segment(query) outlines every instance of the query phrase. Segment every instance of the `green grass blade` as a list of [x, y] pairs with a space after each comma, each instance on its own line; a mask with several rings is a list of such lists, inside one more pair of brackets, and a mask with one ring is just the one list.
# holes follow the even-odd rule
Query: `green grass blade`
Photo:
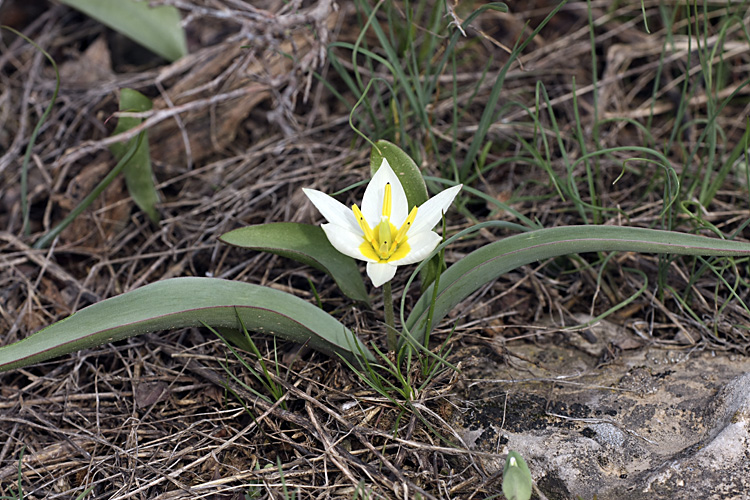
[[[726, 240], [676, 232], [613, 226], [571, 226], [543, 229], [512, 236], [480, 248], [449, 267], [441, 277], [432, 320], [437, 323], [470, 294], [507, 272], [530, 263], [564, 255], [591, 252], [614, 251], [626, 251], [661, 254], [715, 256], [750, 256], [750, 243]], [[415, 305], [405, 323], [413, 338], [420, 342], [423, 338], [433, 290], [429, 288]], [[449, 245], [459, 234], [444, 243]]]
[[49, 246], [55, 238], [87, 208], [91, 205], [94, 201], [112, 182], [134, 155], [143, 140], [145, 132], [141, 132], [137, 137], [136, 142], [130, 145], [126, 154], [115, 166], [79, 204], [58, 225], [43, 236], [32, 246], [37, 249], [45, 248]]
[[743, 135], [728, 157], [724, 162], [714, 178], [709, 182], [701, 194], [700, 202], [703, 207], [707, 207], [712, 202], [718, 191], [724, 184], [726, 178], [741, 156], [746, 154], [749, 140], [750, 140], [750, 128], [746, 122], [746, 129]]
[[[460, 39], [464, 36], [465, 30], [469, 28], [475, 19], [485, 11], [490, 10], [507, 13], [509, 10], [506, 4], [499, 2], [490, 2], [479, 7], [468, 16], [461, 24], [461, 29], [456, 28], [451, 35], [448, 43], [439, 62], [434, 67], [430, 81], [426, 90], [426, 94], [433, 95], [438, 87], [440, 75], [443, 74], [444, 68], [448, 62], [456, 53], [456, 47]], [[489, 63], [485, 68], [486, 71], [489, 67]], [[482, 79], [486, 76], [483, 74]]]
[[148, 1], [123, 0], [61, 0], [62, 3], [78, 10], [117, 31], [169, 61], [174, 61], [187, 54], [187, 44], [185, 34], [182, 28], [179, 11], [175, 7], [167, 6], [150, 7]]
[[[393, 97], [397, 96], [399, 89], [403, 92], [410, 111], [416, 115], [418, 121], [429, 132], [429, 120], [424, 102], [420, 100], [415, 88], [415, 81], [405, 71], [403, 58], [399, 55], [388, 35], [375, 17], [377, 10], [380, 6], [380, 2], [372, 9], [366, 1], [360, 1], [356, 4], [369, 19], [364, 29], [371, 28], [377, 37], [388, 64], [388, 68], [394, 79], [394, 88]], [[400, 120], [406, 120], [404, 113], [399, 113], [402, 115]], [[355, 75], [360, 79], [359, 73]], [[364, 35], [365, 29], [361, 33]], [[405, 140], [409, 138], [404, 136]]]
[[244, 227], [226, 233], [219, 238], [222, 242], [235, 246], [276, 254], [305, 264], [327, 273], [334, 279], [343, 293], [350, 298], [368, 305], [371, 304], [361, 274], [355, 260], [337, 251], [330, 243], [321, 227], [299, 223], [283, 222]]
[[[512, 215], [524, 224], [526, 228], [537, 229], [541, 229], [540, 224], [530, 219], [506, 203], [500, 201], [494, 197], [482, 192], [467, 185], [462, 188], [462, 193], [472, 195], [482, 199], [489, 204], [495, 205], [499, 209]], [[426, 176], [425, 180], [442, 184], [449, 186], [449, 187], [455, 185], [454, 182], [444, 179], [430, 176]]]
[[[153, 223], [157, 224], [160, 218], [156, 206], [159, 201], [158, 193], [155, 187], [150, 155], [147, 132], [144, 131], [144, 136], [132, 157], [125, 165], [123, 171], [129, 193], [138, 207], [145, 212]], [[127, 112], [142, 112], [152, 109], [152, 101], [139, 92], [126, 88], [122, 88], [120, 98], [119, 110]], [[141, 118], [121, 116], [115, 129], [112, 134], [114, 136], [127, 131], [137, 126], [142, 122]], [[137, 140], [134, 138], [127, 142], [110, 145], [110, 150], [119, 161], [123, 158], [131, 145]]]
[[42, 126], [49, 116], [56, 102], [60, 86], [60, 75], [54, 59], [43, 49], [32, 40], [13, 28], [8, 26], [2, 25], [0, 29], [5, 29], [22, 38], [39, 50], [50, 63], [55, 72], [56, 80], [55, 87], [50, 102], [39, 119], [33, 130], [28, 142], [21, 168], [21, 210], [23, 219], [22, 226], [22, 234], [29, 234], [30, 230], [29, 221], [29, 216], [30, 208], [28, 202], [28, 167], [30, 160], [32, 151], [39, 133]]
[[568, 1], [564, 0], [559, 3], [534, 30], [528, 38], [514, 48], [507, 62], [503, 67], [498, 75], [488, 98], [488, 102], [480, 119], [480, 123], [462, 163], [459, 169], [460, 175], [460, 179], [465, 179], [469, 174], [478, 154], [483, 146], [486, 136], [492, 124], [495, 120], [497, 111], [496, 106], [499, 101], [501, 92], [503, 88], [506, 76], [511, 66], [516, 60], [519, 55], [530, 42]]
[[337, 354], [354, 361], [360, 352], [374, 360], [369, 350], [343, 325], [330, 315], [298, 297], [271, 288], [245, 283], [212, 278], [185, 277], [160, 281], [92, 305], [20, 341], [0, 348], [0, 372], [26, 366], [79, 350], [146, 333], [169, 329], [204, 326], [231, 328], [239, 330], [243, 323], [249, 330], [274, 335], [308, 345], [329, 355]]

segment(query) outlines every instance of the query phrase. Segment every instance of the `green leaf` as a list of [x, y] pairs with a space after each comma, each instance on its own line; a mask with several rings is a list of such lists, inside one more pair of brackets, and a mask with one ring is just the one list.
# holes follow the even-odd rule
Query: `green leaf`
[[503, 475], [502, 492], [508, 500], [530, 500], [532, 492], [532, 480], [530, 471], [526, 463], [519, 453], [514, 451], [510, 451], [506, 460]]
[[369, 298], [359, 269], [354, 259], [338, 252], [330, 243], [322, 229], [318, 226], [298, 223], [284, 222], [250, 226], [231, 231], [218, 238], [225, 243], [236, 246], [276, 254], [309, 265], [330, 275], [344, 294], [352, 299], [370, 305]]
[[[589, 226], [560, 227], [536, 230], [512, 236], [477, 249], [448, 268], [441, 276], [433, 316], [433, 325], [441, 320], [466, 297], [503, 274], [524, 265], [558, 256], [589, 252], [614, 251], [625, 251], [662, 254], [715, 256], [750, 256], [750, 243], [726, 240], [682, 233], [649, 229], [611, 226]], [[434, 284], [420, 298], [407, 318], [405, 326], [417, 341], [423, 341], [432, 292]]]
[[[159, 202], [159, 197], [155, 187], [151, 163], [147, 131], [144, 136], [134, 154], [124, 167], [123, 172], [129, 193], [138, 207], [148, 215], [152, 222], [158, 223], [160, 217], [155, 205]], [[119, 111], [138, 112], [147, 111], [152, 108], [152, 102], [142, 94], [132, 89], [121, 88]], [[116, 135], [136, 127], [143, 121], [139, 118], [123, 116], [118, 118], [118, 123], [112, 135]], [[128, 150], [138, 139], [134, 138], [127, 142], [110, 145], [110, 150], [119, 161], [124, 157]]]
[[379, 169], [382, 163], [382, 159], [386, 158], [392, 169], [398, 177], [402, 184], [408, 201], [410, 210], [415, 206], [421, 206], [428, 198], [428, 192], [422, 175], [418, 167], [411, 157], [394, 144], [384, 140], [379, 140], [371, 150], [370, 165], [372, 176]]
[[251, 284], [214, 278], [183, 277], [160, 281], [92, 305], [16, 343], [0, 348], [0, 372], [26, 366], [69, 353], [134, 336], [161, 330], [204, 326], [241, 329], [240, 318], [249, 331], [274, 335], [310, 346], [326, 354], [339, 354], [350, 360], [356, 359], [361, 351], [369, 359], [374, 359], [368, 349], [343, 325], [330, 315], [302, 299], [278, 290]]
[[121, 0], [61, 0], [62, 3], [78, 10], [117, 31], [169, 61], [172, 62], [188, 54], [185, 34], [182, 28], [179, 11], [175, 7], [167, 6], [149, 7], [149, 1]]

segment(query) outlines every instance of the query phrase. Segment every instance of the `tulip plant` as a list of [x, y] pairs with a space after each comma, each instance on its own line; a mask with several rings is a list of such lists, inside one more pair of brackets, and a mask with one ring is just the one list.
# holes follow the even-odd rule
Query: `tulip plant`
[[399, 179], [388, 163], [387, 158], [383, 158], [380, 166], [365, 190], [361, 211], [355, 203], [351, 210], [325, 193], [311, 189], [302, 189], [307, 196], [329, 223], [321, 225], [326, 236], [334, 248], [343, 254], [367, 262], [367, 273], [375, 287], [384, 286], [384, 303], [388, 337], [388, 348], [394, 351], [397, 347], [397, 339], [394, 321], [392, 293], [390, 284], [398, 266], [418, 263], [424, 260], [435, 248], [442, 238], [431, 230], [442, 217], [462, 187], [458, 185], [445, 190], [419, 207], [414, 206], [409, 210], [405, 191]]
[[[418, 269], [427, 268], [427, 261], [455, 240], [478, 228], [469, 228], [443, 241], [432, 229], [454, 201], [462, 186], [453, 186], [428, 199], [426, 185], [418, 167], [402, 150], [384, 140], [375, 143], [371, 157], [372, 177], [361, 204], [350, 209], [323, 192], [305, 188], [306, 195], [327, 221], [322, 227], [307, 224], [281, 223], [252, 226], [231, 231], [220, 238], [223, 242], [240, 247], [270, 252], [303, 262], [330, 275], [345, 296], [367, 307], [370, 300], [356, 261], [367, 261], [367, 274], [375, 287], [383, 287], [389, 347], [404, 346], [422, 349], [432, 327], [472, 293], [511, 270], [530, 263], [562, 255], [586, 252], [623, 251], [664, 254], [730, 256], [750, 256], [749, 243], [668, 231], [612, 226], [578, 226], [532, 229], [480, 247], [454, 263], [442, 273], [421, 274], [430, 283], [407, 316], [401, 299], [401, 330], [397, 332], [392, 310], [390, 284], [399, 266], [419, 263]], [[203, 326], [219, 328], [228, 340], [242, 347], [248, 345], [244, 330], [270, 334], [308, 345], [327, 354], [341, 357], [352, 363], [377, 361], [371, 350], [350, 329], [325, 311], [291, 294], [263, 286], [214, 278], [183, 277], [159, 281], [90, 306], [22, 340], [0, 348], [0, 371], [26, 366], [74, 351], [149, 332], [168, 329]], [[417, 272], [407, 282], [406, 291]]]

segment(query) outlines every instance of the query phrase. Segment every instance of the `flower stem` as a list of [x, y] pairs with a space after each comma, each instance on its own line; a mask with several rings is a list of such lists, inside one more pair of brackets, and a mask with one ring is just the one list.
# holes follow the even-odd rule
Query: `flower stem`
[[383, 285], [384, 310], [387, 332], [387, 346], [389, 350], [395, 352], [398, 345], [397, 332], [395, 328], [394, 311], [391, 284], [390, 280]]

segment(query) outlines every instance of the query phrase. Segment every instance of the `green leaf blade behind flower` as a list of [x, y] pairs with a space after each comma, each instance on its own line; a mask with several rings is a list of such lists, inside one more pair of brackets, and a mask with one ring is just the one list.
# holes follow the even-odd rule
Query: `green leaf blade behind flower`
[[330, 275], [347, 297], [370, 306], [369, 298], [359, 269], [355, 260], [339, 252], [331, 245], [324, 232], [319, 226], [299, 223], [283, 222], [244, 227], [226, 233], [219, 238], [222, 242], [235, 246], [271, 253], [292, 259], [320, 270]]
[[[145, 135], [133, 156], [124, 167], [123, 172], [129, 193], [138, 207], [145, 212], [153, 223], [157, 224], [160, 218], [156, 205], [160, 202], [154, 181], [147, 132], [143, 132]], [[152, 109], [152, 101], [139, 92], [126, 88], [122, 88], [120, 96], [119, 110], [127, 112], [142, 112]], [[142, 122], [141, 118], [123, 116], [118, 118], [118, 123], [112, 135], [117, 135], [138, 126]], [[138, 138], [134, 138], [124, 143], [117, 143], [110, 146], [110, 150], [119, 162]]]
[[208, 326], [220, 328], [242, 329], [239, 318], [249, 331], [277, 335], [283, 338], [308, 345], [327, 354], [339, 354], [350, 360], [356, 360], [361, 352], [370, 359], [374, 359], [368, 349], [343, 325], [330, 315], [302, 299], [278, 290], [251, 284], [212, 278], [185, 277], [160, 281], [92, 305], [18, 342], [0, 348], [0, 372], [29, 365], [83, 349], [146, 333], [169, 329]]
[[160, 56], [172, 62], [187, 54], [187, 43], [179, 12], [175, 7], [169, 6], [150, 7], [148, 1], [123, 0], [61, 0], [62, 3], [83, 13], [122, 34]]
[[[613, 251], [623, 251], [660, 254], [750, 257], [750, 243], [726, 240], [676, 232], [626, 227], [589, 225], [540, 229], [509, 237], [477, 249], [448, 268], [441, 276], [433, 316], [433, 324], [436, 324], [469, 295], [507, 272], [527, 264], [564, 255], [592, 252]], [[420, 298], [406, 320], [406, 327], [418, 342], [423, 342], [432, 293], [432, 285]]]
[[411, 157], [400, 148], [394, 144], [384, 140], [379, 140], [371, 150], [370, 163], [371, 176], [380, 168], [384, 157], [388, 162], [394, 172], [398, 177], [405, 191], [410, 210], [415, 206], [421, 206], [429, 197], [423, 177], [418, 167]]

